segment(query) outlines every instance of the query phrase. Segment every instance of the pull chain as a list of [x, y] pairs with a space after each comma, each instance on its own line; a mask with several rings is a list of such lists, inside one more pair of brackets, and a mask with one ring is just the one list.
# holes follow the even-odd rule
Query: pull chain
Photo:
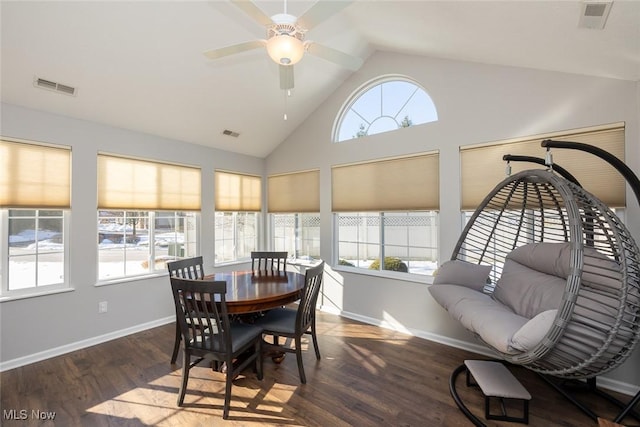
[[288, 90], [285, 90], [284, 93], [284, 117], [283, 117], [285, 121], [288, 119], [287, 114], [287, 106]]

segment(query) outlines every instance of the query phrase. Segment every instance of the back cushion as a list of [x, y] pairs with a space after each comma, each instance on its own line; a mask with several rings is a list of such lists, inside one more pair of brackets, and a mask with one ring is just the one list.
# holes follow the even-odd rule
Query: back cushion
[[502, 274], [496, 285], [493, 295], [494, 299], [511, 308], [516, 314], [530, 319], [542, 312], [549, 310], [558, 309], [563, 296], [569, 271], [569, 261], [570, 249], [568, 243], [534, 243], [517, 248], [508, 255], [505, 264]]
[[526, 244], [515, 249], [507, 255], [507, 259], [511, 259], [523, 265], [540, 272], [559, 277], [567, 278], [570, 271], [569, 267], [571, 251], [570, 243], [552, 243], [540, 242], [538, 243]]

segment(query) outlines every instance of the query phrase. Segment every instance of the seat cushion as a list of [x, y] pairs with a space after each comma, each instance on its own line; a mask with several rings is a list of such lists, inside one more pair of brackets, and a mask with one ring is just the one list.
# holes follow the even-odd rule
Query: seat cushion
[[476, 334], [489, 345], [504, 353], [518, 353], [511, 345], [511, 338], [521, 327], [527, 323], [528, 319], [518, 315], [504, 305], [483, 293], [463, 286], [442, 284], [429, 286], [429, 291], [437, 302], [442, 306], [467, 329]]
[[276, 308], [268, 311], [265, 315], [254, 322], [254, 325], [262, 328], [265, 334], [270, 332], [290, 335], [295, 333], [295, 324], [297, 313], [297, 309], [283, 308]]

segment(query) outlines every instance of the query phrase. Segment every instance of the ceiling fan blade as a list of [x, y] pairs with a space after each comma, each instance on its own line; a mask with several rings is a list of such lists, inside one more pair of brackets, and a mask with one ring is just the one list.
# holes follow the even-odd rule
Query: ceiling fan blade
[[279, 66], [280, 82], [280, 89], [284, 90], [294, 89], [294, 75], [293, 66], [291, 65], [287, 66], [281, 65]]
[[357, 71], [361, 67], [363, 63], [362, 59], [323, 45], [311, 42], [306, 42], [306, 50], [311, 54], [335, 63], [353, 71]]
[[298, 24], [304, 28], [309, 30], [343, 9], [353, 2], [352, 0], [332, 1], [321, 1], [319, 0], [301, 16], [298, 19]]
[[247, 15], [263, 26], [267, 26], [272, 24], [273, 22], [270, 17], [265, 14], [256, 4], [251, 1], [243, 0], [230, 0], [230, 2], [243, 11]]
[[217, 49], [214, 49], [203, 52], [204, 55], [210, 59], [217, 59], [226, 56], [235, 54], [254, 49], [259, 48], [266, 46], [266, 40], [256, 40], [229, 46]]

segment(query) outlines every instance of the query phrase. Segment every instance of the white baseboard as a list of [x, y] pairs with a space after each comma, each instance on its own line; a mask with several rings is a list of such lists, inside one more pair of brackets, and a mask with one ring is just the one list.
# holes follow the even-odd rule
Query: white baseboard
[[54, 348], [33, 354], [6, 361], [0, 363], [0, 372], [12, 369], [40, 361], [92, 346], [139, 332], [170, 323], [175, 321], [175, 315], [145, 323], [106, 334], [79, 341]]
[[[403, 328], [385, 321], [357, 314], [338, 310], [334, 307], [324, 307], [319, 308], [323, 311], [354, 320], [388, 329], [404, 333], [431, 341], [468, 351], [489, 357], [496, 357], [498, 355], [483, 345], [468, 342], [419, 330]], [[606, 376], [599, 376], [597, 380], [598, 387], [623, 394], [633, 396], [640, 391], [640, 386], [635, 385], [607, 378]]]

